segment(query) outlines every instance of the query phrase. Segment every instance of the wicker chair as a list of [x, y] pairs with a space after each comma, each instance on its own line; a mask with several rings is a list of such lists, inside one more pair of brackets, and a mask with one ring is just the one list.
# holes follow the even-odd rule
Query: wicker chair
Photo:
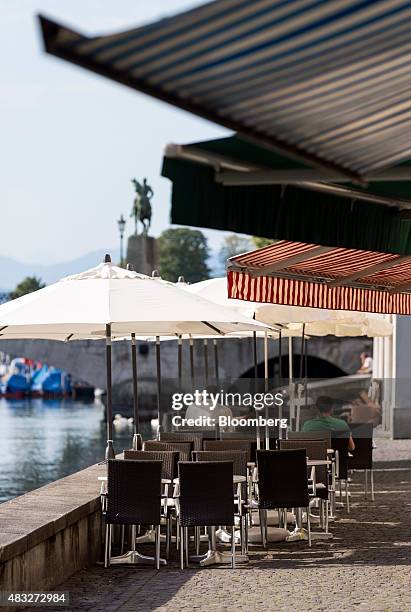
[[162, 461], [162, 480], [165, 481], [162, 488], [163, 492], [162, 506], [163, 510], [163, 518], [162, 522], [166, 525], [166, 558], [169, 558], [170, 547], [172, 532], [172, 517], [174, 510], [174, 501], [173, 497], [169, 495], [169, 485], [171, 485], [174, 478], [178, 477], [178, 469], [179, 451], [146, 451], [124, 450], [124, 460], [151, 461]]
[[311, 535], [309, 505], [309, 497], [307, 473], [307, 460], [306, 451], [302, 449], [294, 450], [267, 450], [257, 451], [258, 481], [258, 506], [260, 514], [260, 527], [263, 546], [267, 546], [267, 509], [284, 509], [291, 508], [298, 509], [302, 508], [306, 509], [309, 546], [311, 546]]
[[151, 450], [138, 451], [134, 450], [124, 450], [124, 459], [127, 460], [150, 461], [162, 461], [162, 479], [172, 481], [178, 474], [179, 451]]
[[348, 466], [349, 470], [364, 470], [364, 492], [365, 498], [367, 498], [368, 492], [368, 474], [370, 475], [371, 495], [372, 502], [374, 499], [373, 465], [373, 423], [350, 423], [355, 448], [352, 454], [353, 456], [348, 458]]
[[[111, 537], [112, 525], [134, 525], [147, 524], [154, 525], [156, 533], [155, 544], [155, 560], [156, 568], [159, 569], [160, 563], [160, 533], [161, 511], [161, 472], [162, 466], [161, 461], [129, 461], [109, 459], [108, 464], [108, 480], [107, 501], [104, 514], [105, 518], [105, 568], [109, 567], [111, 558]], [[133, 536], [132, 549], [135, 550], [135, 540]]]
[[249, 497], [249, 491], [247, 457], [247, 451], [193, 451], [193, 457], [195, 461], [233, 461], [233, 471], [234, 475], [245, 476], [245, 482], [233, 485], [233, 492], [235, 501], [238, 508], [238, 516], [240, 517], [241, 531], [242, 554], [246, 553], [248, 538], [248, 523], [246, 514], [249, 513], [248, 501]]
[[332, 431], [324, 429], [319, 431], [307, 432], [288, 432], [288, 439], [291, 440], [299, 439], [310, 440], [326, 440], [328, 445], [327, 448], [331, 448], [331, 443]]
[[[324, 466], [315, 466], [315, 487], [314, 496], [320, 500], [320, 522], [322, 527], [328, 532], [329, 496], [330, 477], [328, 468], [325, 464]], [[279, 446], [280, 450], [305, 449], [308, 459], [319, 460], [328, 460], [327, 449], [328, 451], [327, 441], [314, 439], [306, 440], [301, 439], [299, 440], [279, 440]]]
[[193, 446], [193, 450], [202, 450], [202, 444], [204, 436], [202, 433], [189, 431], [182, 432], [160, 432], [160, 441], [169, 442], [191, 442]]
[[252, 450], [252, 440], [236, 439], [229, 439], [225, 440], [203, 440], [203, 451], [247, 451], [247, 462], [251, 462]]
[[349, 438], [349, 434], [345, 432], [339, 434], [335, 431], [331, 440], [331, 446], [334, 450], [335, 454], [336, 468], [336, 480], [339, 484], [340, 496], [340, 500], [342, 500], [342, 485], [344, 482], [345, 492], [345, 500], [347, 513], [350, 513], [349, 489], [348, 472], [348, 465], [349, 453], [348, 448]]
[[144, 442], [144, 451], [175, 451], [179, 452], [179, 461], [189, 461], [193, 450], [193, 443], [189, 441], [183, 442], [164, 442], [153, 440], [149, 440]]
[[[184, 568], [184, 559], [188, 565], [188, 528], [205, 526], [214, 527], [219, 525], [232, 526], [234, 536], [234, 508], [232, 487], [233, 483], [233, 461], [218, 461], [212, 462], [201, 461], [197, 462], [179, 462], [179, 519], [181, 544], [180, 549], [181, 570]], [[231, 537], [232, 548], [232, 567], [235, 567], [235, 537]]]

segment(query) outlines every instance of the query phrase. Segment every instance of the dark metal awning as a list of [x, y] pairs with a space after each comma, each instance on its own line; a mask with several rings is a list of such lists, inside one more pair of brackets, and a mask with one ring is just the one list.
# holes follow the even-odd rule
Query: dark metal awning
[[308, 0], [301, 2], [294, 0], [218, 0], [182, 14], [142, 27], [111, 35], [90, 38], [41, 17], [44, 40], [48, 52], [234, 130], [271, 150], [279, 149], [313, 167], [321, 167], [360, 183], [368, 175], [407, 159], [411, 153], [411, 74], [410, 69], [411, 6], [409, 0]]

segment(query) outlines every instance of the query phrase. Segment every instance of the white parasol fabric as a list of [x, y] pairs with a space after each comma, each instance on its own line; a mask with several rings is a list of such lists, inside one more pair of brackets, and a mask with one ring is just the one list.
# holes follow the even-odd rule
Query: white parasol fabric
[[223, 277], [199, 282], [185, 287], [186, 290], [195, 294], [213, 301], [219, 304], [229, 306], [246, 316], [253, 317], [257, 320], [271, 326], [284, 325], [294, 335], [301, 335], [304, 327], [305, 334], [309, 336], [319, 336], [332, 335], [340, 337], [355, 336], [381, 337], [392, 335], [392, 324], [381, 315], [373, 313], [366, 313], [353, 311], [331, 310], [303, 307], [242, 301], [233, 299], [227, 297], [227, 279]]
[[110, 263], [103, 263], [80, 274], [66, 277], [55, 283], [37, 291], [11, 301], [0, 306], [0, 339], [31, 338], [65, 340], [106, 337], [105, 325], [110, 324], [112, 337], [134, 334], [141, 336], [146, 335], [201, 334], [216, 335], [234, 332], [267, 329], [264, 325], [247, 318], [240, 312], [181, 290], [171, 283], [118, 267]]

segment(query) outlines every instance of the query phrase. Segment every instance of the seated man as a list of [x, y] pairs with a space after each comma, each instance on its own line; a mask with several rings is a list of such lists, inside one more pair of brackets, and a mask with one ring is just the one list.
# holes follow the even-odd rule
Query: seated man
[[348, 450], [353, 451], [355, 447], [350, 431], [349, 427], [346, 422], [342, 419], [332, 416], [332, 399], [326, 396], [320, 396], [317, 400], [316, 405], [319, 412], [319, 416], [313, 419], [311, 419], [305, 422], [302, 429], [303, 432], [313, 432], [325, 430], [327, 431], [346, 432], [349, 434], [349, 439]]

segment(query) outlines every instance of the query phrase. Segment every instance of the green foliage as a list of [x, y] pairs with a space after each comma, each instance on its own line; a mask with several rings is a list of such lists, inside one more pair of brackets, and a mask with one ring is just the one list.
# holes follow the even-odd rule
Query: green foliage
[[252, 249], [252, 245], [249, 239], [245, 237], [234, 234], [230, 234], [224, 238], [222, 245], [219, 252], [219, 259], [222, 265], [226, 266], [226, 261], [231, 257], [248, 251]]
[[162, 278], [169, 281], [176, 282], [181, 274], [187, 282], [197, 282], [209, 278], [210, 271], [207, 264], [207, 260], [209, 256], [209, 250], [207, 240], [202, 231], [186, 228], [171, 228], [162, 232], [157, 241], [158, 250], [159, 270]]
[[276, 242], [276, 240], [267, 238], [259, 237], [255, 236], [251, 238], [252, 242], [256, 249], [262, 248], [272, 244]]
[[14, 291], [10, 295], [11, 299], [15, 299], [22, 296], [35, 291], [44, 287], [45, 285], [40, 278], [34, 277], [27, 277], [17, 285]]

